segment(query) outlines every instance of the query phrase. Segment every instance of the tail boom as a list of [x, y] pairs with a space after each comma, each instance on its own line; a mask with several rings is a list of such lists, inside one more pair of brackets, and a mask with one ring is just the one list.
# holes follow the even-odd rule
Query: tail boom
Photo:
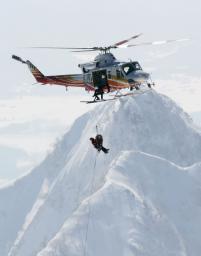
[[38, 83], [54, 85], [59, 85], [67, 87], [69, 86], [74, 87], [84, 87], [85, 89], [86, 85], [84, 83], [82, 74], [65, 75], [51, 76], [46, 76], [36, 67], [32, 64], [29, 60], [25, 61], [19, 57], [15, 55], [12, 55], [12, 58], [24, 64], [28, 64], [27, 65], [30, 71]]

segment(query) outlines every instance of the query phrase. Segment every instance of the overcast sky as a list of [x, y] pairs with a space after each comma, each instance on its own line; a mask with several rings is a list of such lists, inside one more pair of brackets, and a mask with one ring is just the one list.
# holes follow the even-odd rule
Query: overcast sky
[[[114, 54], [118, 59], [125, 60], [131, 59], [139, 61], [145, 71], [151, 72], [153, 78], [158, 84], [158, 88], [171, 96], [188, 111], [201, 111], [200, 98], [201, 74], [200, 70], [201, 64], [200, 54], [201, 50], [201, 36], [200, 32], [201, 18], [201, 2], [197, 0], [171, 0], [167, 1], [159, 0], [126, 0], [122, 1], [106, 0], [99, 1], [93, 0], [59, 0], [55, 1], [41, 0], [35, 0], [5, 1], [1, 0], [0, 19], [0, 31], [1, 35], [0, 46], [0, 68], [1, 72], [0, 81], [1, 92], [0, 97], [0, 153], [6, 151], [9, 160], [9, 150], [12, 150], [13, 161], [24, 170], [33, 166], [42, 158], [35, 153], [33, 141], [36, 137], [36, 132], [38, 140], [45, 139], [40, 151], [46, 152], [57, 136], [61, 135], [77, 116], [88, 110], [89, 106], [84, 106], [79, 103], [80, 99], [90, 97], [83, 91], [71, 89], [67, 95], [64, 88], [34, 85], [34, 80], [26, 66], [11, 59], [11, 55], [15, 54], [25, 59], [29, 59], [45, 74], [58, 74], [79, 73], [78, 64], [93, 59], [94, 55], [77, 54], [59, 50], [36, 50], [22, 48], [32, 46], [68, 46], [79, 47], [106, 46], [139, 33], [144, 33], [135, 43], [167, 39], [190, 38], [190, 41], [160, 46], [150, 46], [116, 50]], [[14, 169], [8, 177], [6, 168], [0, 171], [0, 178], [14, 178], [21, 173], [13, 167], [8, 167]], [[21, 159], [16, 158], [15, 149], [23, 150]], [[0, 170], [5, 165], [5, 161], [0, 158]], [[183, 95], [180, 90], [185, 91]]]

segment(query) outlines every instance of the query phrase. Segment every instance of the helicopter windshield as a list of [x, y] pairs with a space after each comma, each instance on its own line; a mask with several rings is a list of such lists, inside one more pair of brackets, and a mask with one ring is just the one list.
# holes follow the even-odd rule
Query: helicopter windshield
[[132, 62], [133, 65], [135, 70], [142, 70], [142, 69], [138, 62]]
[[133, 63], [129, 62], [131, 63], [127, 63], [122, 66], [122, 68], [125, 74], [127, 75], [134, 71], [139, 70], [141, 70], [141, 68], [138, 62], [131, 62]]

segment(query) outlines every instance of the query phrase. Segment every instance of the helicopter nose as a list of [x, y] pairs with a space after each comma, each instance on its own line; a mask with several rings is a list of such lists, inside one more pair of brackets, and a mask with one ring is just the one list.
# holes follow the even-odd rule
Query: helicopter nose
[[150, 78], [150, 74], [145, 72], [144, 75], [146, 79], [149, 79]]
[[149, 73], [143, 72], [139, 72], [139, 73], [135, 75], [135, 77], [136, 75], [135, 80], [143, 82], [144, 81], [148, 80], [150, 77]]

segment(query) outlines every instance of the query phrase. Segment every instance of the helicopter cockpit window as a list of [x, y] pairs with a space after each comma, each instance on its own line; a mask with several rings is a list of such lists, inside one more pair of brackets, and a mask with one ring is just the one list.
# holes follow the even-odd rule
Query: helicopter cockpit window
[[123, 64], [122, 68], [125, 74], [127, 75], [133, 71], [134, 71], [134, 67], [132, 63], [128, 63], [124, 65]]
[[122, 68], [125, 74], [127, 75], [134, 71], [139, 70], [141, 70], [141, 68], [138, 62], [131, 62], [133, 63], [128, 63], [123, 65]]
[[133, 65], [135, 70], [142, 70], [142, 69], [138, 62], [132, 62]]

